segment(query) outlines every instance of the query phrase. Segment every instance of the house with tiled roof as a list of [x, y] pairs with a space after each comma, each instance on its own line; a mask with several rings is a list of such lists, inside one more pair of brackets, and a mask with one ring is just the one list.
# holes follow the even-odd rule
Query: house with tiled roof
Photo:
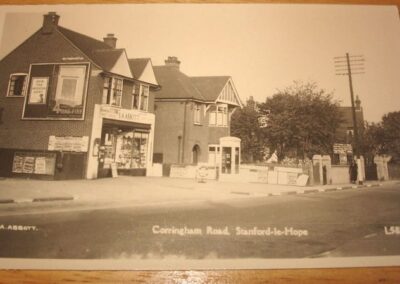
[[[156, 124], [154, 152], [154, 160], [165, 164], [164, 169], [176, 164], [187, 165], [204, 164], [218, 166], [223, 173], [238, 171], [240, 159], [240, 140], [230, 136], [230, 119], [233, 112], [238, 108], [242, 107], [242, 103], [230, 76], [217, 76], [195, 77], [188, 76], [180, 70], [180, 62], [177, 57], [171, 56], [165, 61], [165, 65], [153, 67], [157, 81], [162, 89], [155, 93], [155, 102]], [[221, 146], [221, 138], [225, 141], [234, 141], [235, 147], [231, 148]]]
[[154, 107], [154, 95], [159, 88], [150, 59], [129, 59], [125, 48], [117, 48], [117, 39], [113, 34], [109, 34], [101, 41], [63, 27], [59, 25], [60, 16], [53, 12], [44, 15], [43, 25], [33, 34], [0, 61], [0, 176], [17, 176], [50, 179], [70, 179], [106, 177], [113, 174], [146, 175], [152, 164], [155, 122]]
[[[340, 115], [342, 120], [336, 132], [335, 136], [337, 141], [341, 143], [345, 143], [352, 144], [354, 141], [354, 128], [353, 121], [352, 106], [340, 106], [339, 109]], [[361, 100], [356, 96], [355, 105], [355, 111], [357, 127], [360, 132], [363, 132], [364, 126], [364, 119], [363, 110], [361, 106]]]

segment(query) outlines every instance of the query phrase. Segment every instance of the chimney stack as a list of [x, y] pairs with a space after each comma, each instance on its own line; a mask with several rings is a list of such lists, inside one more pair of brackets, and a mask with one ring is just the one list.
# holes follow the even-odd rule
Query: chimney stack
[[112, 48], [116, 48], [116, 45], [117, 39], [114, 35], [113, 33], [109, 33], [108, 35], [107, 33], [107, 36], [103, 38], [104, 42], [105, 43]]
[[53, 31], [58, 25], [59, 20], [60, 16], [55, 13], [57, 12], [49, 12], [49, 13], [44, 15], [42, 30], [42, 33], [45, 34], [51, 34]]
[[169, 59], [165, 60], [165, 65], [167, 66], [171, 66], [175, 67], [179, 70], [180, 63], [181, 63], [176, 56], [168, 56], [168, 58]]

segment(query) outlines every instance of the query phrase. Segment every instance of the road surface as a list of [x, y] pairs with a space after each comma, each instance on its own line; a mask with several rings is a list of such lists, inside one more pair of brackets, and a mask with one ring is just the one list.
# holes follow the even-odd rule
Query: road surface
[[[70, 258], [74, 259], [113, 258], [160, 258], [177, 257], [195, 259], [240, 258], [287, 258], [392, 255], [400, 255], [400, 185], [393, 184], [375, 188], [351, 189], [342, 191], [283, 196], [247, 198], [216, 203], [211, 201], [170, 206], [93, 208], [75, 210], [74, 203], [63, 202], [37, 206], [23, 215], [18, 215], [18, 211], [1, 212], [0, 221], [0, 257], [39, 258]], [[53, 212], [56, 206], [67, 209], [63, 212]]]

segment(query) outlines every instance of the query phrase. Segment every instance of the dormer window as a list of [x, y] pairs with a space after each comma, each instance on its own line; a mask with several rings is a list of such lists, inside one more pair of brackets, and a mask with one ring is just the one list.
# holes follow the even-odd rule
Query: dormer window
[[9, 83], [8, 88], [7, 97], [21, 97], [25, 96], [26, 90], [27, 73], [15, 73], [10, 75]]
[[105, 104], [116, 106], [121, 106], [122, 92], [123, 84], [123, 80], [118, 78], [110, 77], [105, 77], [104, 80], [104, 85], [103, 92], [102, 103]]

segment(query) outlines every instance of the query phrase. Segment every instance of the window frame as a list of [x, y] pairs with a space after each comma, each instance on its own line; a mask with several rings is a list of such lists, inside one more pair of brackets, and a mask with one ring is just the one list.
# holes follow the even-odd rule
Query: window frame
[[[135, 110], [139, 110], [140, 104], [140, 85], [139, 83], [139, 87], [137, 90], [137, 86], [135, 82], [133, 85], [132, 92], [132, 96], [131, 109]], [[135, 104], [136, 101], [136, 106]], [[138, 89], [138, 93], [137, 91]]]
[[[149, 103], [150, 89], [149, 85], [141, 84], [140, 83], [139, 94], [139, 110], [143, 111], [148, 112], [149, 107]], [[145, 93], [144, 90], [147, 90]]]
[[194, 103], [193, 116], [193, 120], [195, 125], [201, 125], [201, 110], [202, 108], [200, 103]]
[[[19, 73], [11, 73], [9, 77], [7, 90], [6, 97], [17, 98], [25, 97], [26, 96], [28, 84], [27, 85], [29, 74], [27, 73], [17, 72]], [[25, 76], [24, 81], [23, 83], [21, 95], [10, 95], [11, 80], [13, 76]]]
[[[123, 90], [124, 80], [121, 78], [114, 76], [104, 76], [103, 88], [102, 99], [102, 104], [108, 105], [116, 107], [120, 107], [122, 106], [122, 102]], [[114, 104], [112, 103], [114, 98], [116, 92], [120, 92], [119, 99], [119, 104]], [[117, 87], [117, 81], [121, 81], [121, 87], [119, 90]], [[105, 92], [103, 91], [107, 90], [107, 93], [105, 101], [104, 100]], [[106, 80], [108, 80], [108, 85], [106, 88]]]
[[[229, 125], [229, 117], [228, 105], [226, 104], [215, 104], [215, 109], [209, 112], [209, 126], [220, 127], [228, 127]], [[211, 123], [211, 118], [212, 114], [215, 118], [214, 119], [215, 123]], [[221, 118], [221, 124], [219, 121]], [[219, 110], [222, 109], [222, 111]]]

